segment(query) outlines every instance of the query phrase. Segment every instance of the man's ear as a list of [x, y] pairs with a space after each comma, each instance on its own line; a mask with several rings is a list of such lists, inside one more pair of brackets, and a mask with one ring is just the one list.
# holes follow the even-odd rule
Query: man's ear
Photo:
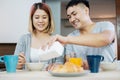
[[85, 12], [88, 16], [89, 14], [89, 8], [87, 7], [85, 7]]

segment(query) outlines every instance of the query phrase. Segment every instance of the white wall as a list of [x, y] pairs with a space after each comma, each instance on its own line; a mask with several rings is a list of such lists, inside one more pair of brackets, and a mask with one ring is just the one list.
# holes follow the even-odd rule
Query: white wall
[[40, 2], [43, 0], [0, 0], [0, 43], [16, 43], [20, 37], [22, 35], [28, 32], [28, 25], [29, 15], [30, 9], [32, 4], [36, 2]]

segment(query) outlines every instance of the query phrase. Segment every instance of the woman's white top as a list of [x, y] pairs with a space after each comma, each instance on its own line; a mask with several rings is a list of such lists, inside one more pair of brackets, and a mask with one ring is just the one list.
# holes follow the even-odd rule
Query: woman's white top
[[40, 58], [40, 55], [45, 54], [41, 52], [40, 54], [40, 49], [32, 48], [31, 48], [30, 54], [30, 58], [31, 62], [39, 62]]

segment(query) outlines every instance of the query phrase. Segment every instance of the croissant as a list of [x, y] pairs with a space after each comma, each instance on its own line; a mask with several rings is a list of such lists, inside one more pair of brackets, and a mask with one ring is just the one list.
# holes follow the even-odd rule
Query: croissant
[[67, 71], [63, 70], [62, 69], [64, 65], [60, 64], [62, 65], [56, 65], [53, 69], [52, 71], [55, 72], [65, 72]]
[[63, 65], [58, 65], [55, 67], [54, 68], [52, 71], [55, 72], [67, 73], [71, 72], [69, 73], [74, 72], [78, 72], [83, 71], [83, 68], [80, 66], [74, 64], [70, 62], [67, 62]]

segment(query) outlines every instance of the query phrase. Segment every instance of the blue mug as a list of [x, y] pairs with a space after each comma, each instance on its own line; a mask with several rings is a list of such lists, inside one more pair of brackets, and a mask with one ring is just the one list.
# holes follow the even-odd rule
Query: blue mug
[[93, 73], [98, 73], [99, 71], [100, 62], [104, 60], [104, 57], [101, 55], [87, 55], [87, 60], [89, 67], [89, 68], [92, 74]]
[[8, 73], [12, 73], [16, 72], [16, 69], [18, 61], [18, 55], [3, 55], [5, 56], [0, 56], [0, 62], [4, 62], [5, 64], [6, 70]]

